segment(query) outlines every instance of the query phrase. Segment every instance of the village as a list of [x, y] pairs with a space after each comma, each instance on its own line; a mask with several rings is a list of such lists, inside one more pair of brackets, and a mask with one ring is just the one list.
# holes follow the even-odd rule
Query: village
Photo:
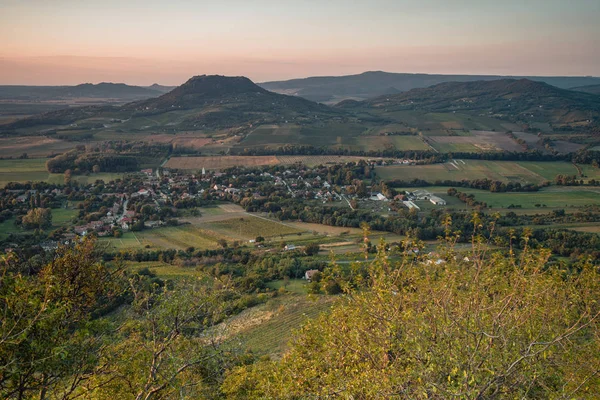
[[4, 188], [5, 202], [14, 200], [11, 204], [26, 206], [30, 209], [38, 207], [48, 207], [54, 209], [72, 209], [77, 212], [71, 223], [57, 229], [52, 239], [43, 242], [42, 247], [47, 250], [56, 249], [61, 242], [67, 243], [78, 236], [85, 236], [92, 233], [100, 237], [120, 237], [126, 232], [177, 225], [182, 210], [198, 214], [197, 208], [214, 203], [225, 202], [238, 204], [250, 211], [257, 211], [251, 203], [264, 203], [279, 199], [291, 199], [304, 202], [308, 206], [315, 204], [348, 207], [354, 211], [359, 208], [382, 214], [393, 212], [403, 207], [419, 210], [415, 202], [425, 200], [437, 205], [446, 205], [444, 200], [424, 190], [419, 190], [398, 194], [383, 183], [367, 186], [364, 171], [369, 171], [370, 165], [327, 166], [309, 167], [297, 164], [284, 167], [279, 166], [254, 169], [236, 168], [223, 171], [207, 171], [203, 169], [196, 174], [163, 168], [157, 169], [144, 169], [137, 173], [126, 174], [124, 178], [109, 182], [98, 181], [89, 185], [76, 185], [64, 187], [26, 188]]

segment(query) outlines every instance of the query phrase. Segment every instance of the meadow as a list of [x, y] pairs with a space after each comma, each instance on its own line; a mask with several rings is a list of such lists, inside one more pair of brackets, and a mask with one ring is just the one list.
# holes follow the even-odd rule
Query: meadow
[[[489, 179], [507, 182], [514, 182], [539, 184], [548, 181], [552, 181], [557, 174], [576, 175], [578, 171], [573, 164], [566, 162], [524, 162], [502, 161], [468, 160], [454, 160], [441, 164], [389, 166], [375, 168], [376, 174], [385, 181], [398, 180], [409, 181], [413, 179], [420, 179], [430, 182], [448, 180], [459, 181], [464, 180]], [[600, 172], [586, 169], [591, 178], [597, 176]]]
[[[64, 184], [64, 174], [52, 174], [47, 171], [45, 165], [47, 159], [43, 158], [32, 158], [30, 159], [8, 159], [0, 160], [0, 188], [11, 182], [31, 182], [40, 181], [57, 184]], [[97, 180], [103, 180], [106, 182], [124, 177], [122, 173], [104, 173], [84, 175], [74, 175], [72, 179], [82, 184], [94, 183]]]
[[250, 308], [233, 317], [216, 327], [225, 340], [229, 339], [242, 344], [251, 351], [259, 355], [269, 355], [274, 358], [279, 358], [285, 350], [292, 336], [294, 330], [298, 329], [307, 321], [316, 317], [320, 314], [328, 311], [337, 297], [333, 296], [317, 295], [309, 296], [305, 294], [289, 293], [271, 299], [266, 303]]
[[[476, 200], [484, 202], [490, 207], [489, 211], [500, 209], [504, 211], [524, 211], [528, 213], [537, 212], [546, 212], [550, 209], [574, 209], [588, 205], [600, 205], [600, 189], [596, 188], [574, 187], [558, 187], [552, 186], [541, 189], [537, 192], [516, 192], [495, 193], [484, 190], [465, 188], [455, 188], [459, 191], [474, 195]], [[466, 205], [456, 198], [447, 195], [448, 186], [432, 186], [423, 188], [433, 194], [441, 197], [448, 202], [447, 208], [458, 208], [469, 209]], [[417, 201], [416, 204], [424, 210], [439, 208], [428, 201]], [[412, 191], [416, 188], [398, 188], [398, 190]], [[512, 205], [521, 207], [515, 208], [507, 208]]]

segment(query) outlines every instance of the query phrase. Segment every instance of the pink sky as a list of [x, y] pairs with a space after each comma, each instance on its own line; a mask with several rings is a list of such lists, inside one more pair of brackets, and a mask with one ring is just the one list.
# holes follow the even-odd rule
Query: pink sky
[[50, 85], [108, 81], [144, 85], [155, 83], [170, 85], [180, 84], [195, 74], [246, 75], [257, 82], [320, 75], [342, 75], [374, 70], [398, 72], [523, 75], [600, 75], [600, 1], [574, 0], [570, 3], [554, 0], [507, 1], [503, 2], [458, 0], [449, 3], [441, 0], [405, 1], [374, 0], [356, 3], [337, 0], [322, 2], [308, 0], [295, 2], [264, 0], [249, 1], [225, 0], [220, 2], [176, 0], [126, 0], [82, 1], [68, 0], [40, 1], [0, 0], [0, 84], [21, 84]]

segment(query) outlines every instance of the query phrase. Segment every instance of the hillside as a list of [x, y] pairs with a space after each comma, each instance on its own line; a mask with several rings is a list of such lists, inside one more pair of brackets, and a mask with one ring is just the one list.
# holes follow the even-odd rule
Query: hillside
[[195, 76], [182, 85], [165, 94], [150, 99], [128, 103], [120, 107], [102, 107], [96, 106], [55, 111], [34, 116], [5, 126], [8, 130], [41, 125], [50, 126], [76, 123], [80, 126], [88, 126], [93, 119], [95, 126], [119, 121], [128, 123], [123, 128], [166, 130], [173, 131], [200, 128], [226, 128], [251, 126], [255, 124], [281, 122], [292, 120], [297, 123], [318, 119], [325, 119], [343, 114], [343, 111], [335, 109], [300, 98], [273, 93], [261, 88], [245, 77], [205, 76]]
[[571, 90], [576, 91], [588, 93], [598, 95], [600, 95], [600, 84], [596, 84], [598, 85], [592, 85], [575, 87], [571, 88]]
[[[301, 79], [294, 79], [286, 81], [266, 82], [259, 85], [265, 89], [281, 93], [299, 96], [315, 101], [333, 103], [346, 99], [362, 100], [396, 92], [403, 92], [417, 88], [423, 88], [446, 82], [466, 82], [486, 80], [496, 80], [507, 77], [488, 75], [449, 75], [394, 73], [390, 73], [379, 71], [370, 71], [358, 75], [338, 76], [312, 77]], [[557, 87], [566, 89], [577, 86], [600, 84], [600, 78], [590, 77], [510, 77], [514, 78], [525, 78], [535, 81], [544, 82]]]
[[384, 96], [362, 102], [345, 101], [339, 104], [340, 108], [350, 109], [364, 106], [389, 112], [404, 110], [417, 110], [431, 112], [460, 112], [475, 113], [518, 122], [541, 122], [550, 123], [556, 126], [587, 126], [600, 124], [600, 98], [591, 94], [562, 89], [540, 82], [523, 79], [503, 79], [492, 81], [460, 82], [443, 83], [422, 89], [414, 89], [401, 94]]

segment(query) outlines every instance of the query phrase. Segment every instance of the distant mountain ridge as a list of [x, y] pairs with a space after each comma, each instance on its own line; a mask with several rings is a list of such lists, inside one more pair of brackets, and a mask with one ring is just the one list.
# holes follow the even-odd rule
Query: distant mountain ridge
[[283, 81], [264, 82], [258, 85], [268, 90], [302, 97], [315, 101], [329, 103], [335, 103], [345, 99], [363, 100], [389, 93], [390, 88], [402, 92], [417, 88], [423, 88], [446, 82], [465, 82], [486, 80], [513, 79], [526, 79], [543, 82], [564, 89], [581, 86], [600, 84], [600, 77], [511, 77], [495, 75], [451, 75], [429, 74], [392, 73], [380, 71], [369, 71], [357, 75], [313, 77]]
[[104, 82], [97, 84], [86, 83], [73, 86], [0, 86], [0, 99], [6, 100], [39, 101], [64, 100], [68, 99], [83, 98], [112, 99], [122, 100], [123, 102], [160, 96], [163, 92], [159, 90], [137, 86], [133, 86], [122, 83], [113, 83]]

